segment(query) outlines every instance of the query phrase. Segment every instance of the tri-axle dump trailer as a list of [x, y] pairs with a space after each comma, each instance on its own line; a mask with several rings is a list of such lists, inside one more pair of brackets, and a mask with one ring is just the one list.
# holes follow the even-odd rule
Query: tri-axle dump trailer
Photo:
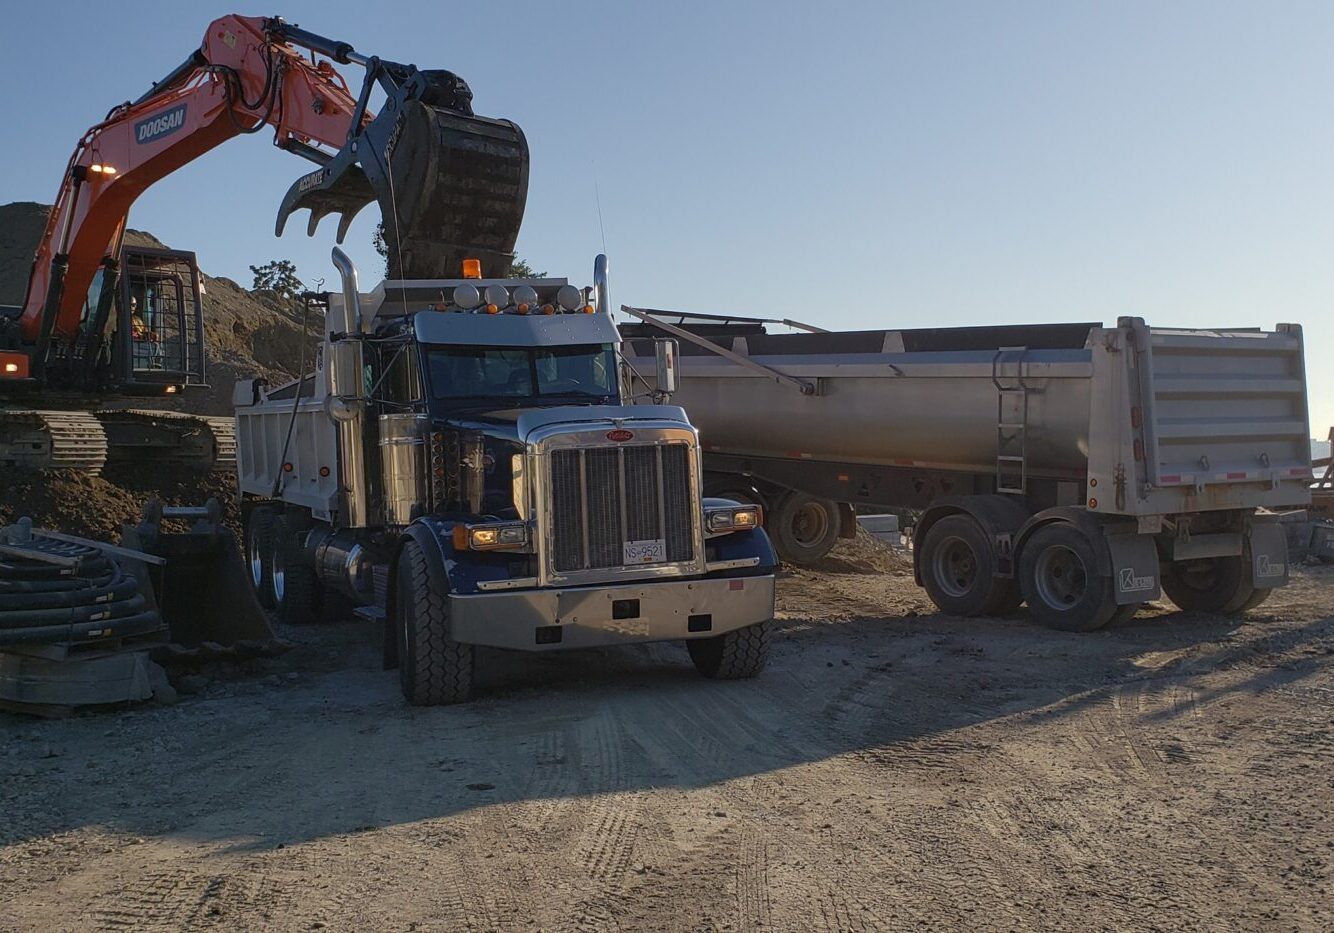
[[[1302, 328], [1189, 330], [1150, 327], [1140, 318], [1122, 318], [1113, 326], [1071, 324], [829, 333], [795, 323], [626, 309], [637, 321], [622, 325], [627, 363], [651, 383], [653, 335], [680, 339], [676, 401], [687, 409], [702, 435], [706, 491], [763, 505], [779, 555], [801, 561], [821, 557], [850, 526], [856, 504], [912, 510], [915, 573], [939, 608], [960, 615], [994, 614], [1026, 603], [1037, 621], [1060, 629], [1093, 630], [1165, 592], [1180, 608], [1227, 612], [1250, 609], [1288, 579], [1285, 535], [1273, 512], [1307, 504], [1311, 471]], [[795, 325], [804, 333], [768, 333], [773, 323]]]
[[679, 406], [630, 404], [623, 385], [617, 332], [608, 309], [605, 256], [595, 264], [595, 288], [579, 289], [562, 278], [391, 280], [362, 295], [351, 260], [334, 250], [343, 291], [309, 298], [325, 309], [325, 331], [311, 375], [278, 388], [250, 379], [236, 387], [238, 469], [251, 580], [283, 620], [300, 623], [327, 612], [349, 612], [382, 623], [386, 666], [397, 666], [406, 699], [421, 704], [463, 701], [471, 693], [476, 645], [535, 651], [665, 640], [684, 640], [698, 671], [712, 678], [752, 677], [764, 666], [774, 602], [774, 555], [754, 505], [704, 499], [698, 434]]

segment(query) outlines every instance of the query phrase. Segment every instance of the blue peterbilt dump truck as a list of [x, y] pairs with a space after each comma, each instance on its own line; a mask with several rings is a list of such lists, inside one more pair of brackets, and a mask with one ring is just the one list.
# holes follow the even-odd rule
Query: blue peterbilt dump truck
[[[537, 651], [680, 639], [700, 673], [713, 678], [753, 677], [765, 664], [773, 613], [775, 559], [758, 506], [703, 497], [699, 436], [681, 407], [634, 402], [609, 305], [605, 257], [597, 257], [593, 287], [580, 289], [563, 279], [481, 279], [480, 263], [464, 260], [459, 279], [387, 280], [363, 295], [351, 259], [335, 248], [342, 292], [307, 297], [324, 312], [324, 332], [311, 373], [282, 387], [245, 379], [236, 386], [237, 458], [248, 567], [260, 599], [288, 623], [348, 612], [382, 625], [385, 666], [398, 668], [404, 697], [413, 704], [453, 703], [471, 696], [476, 645]], [[675, 342], [657, 342], [655, 402], [666, 401], [675, 372]]]

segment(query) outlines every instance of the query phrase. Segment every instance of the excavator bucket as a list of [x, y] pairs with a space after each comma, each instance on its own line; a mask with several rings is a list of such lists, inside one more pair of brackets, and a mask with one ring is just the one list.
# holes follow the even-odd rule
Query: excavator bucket
[[506, 277], [524, 213], [528, 181], [528, 149], [523, 133], [514, 122], [475, 116], [470, 109], [471, 93], [458, 77], [443, 71], [419, 71], [408, 66], [391, 66], [398, 82], [382, 110], [323, 167], [298, 179], [290, 188], [279, 209], [275, 232], [281, 235], [288, 217], [296, 210], [309, 209], [308, 235], [313, 235], [321, 220], [331, 214], [340, 215], [336, 239], [341, 243], [355, 215], [371, 201], [379, 202], [388, 254], [388, 278], [457, 278], [462, 258], [481, 259], [483, 277]]
[[[225, 651], [250, 657], [279, 652], [283, 647], [275, 636], [251, 586], [234, 534], [221, 523], [221, 509], [216, 499], [201, 508], [164, 507], [155, 499], [145, 505], [143, 520], [136, 526], [125, 525], [120, 546], [160, 557], [166, 562], [155, 566], [143, 565], [160, 613], [169, 631], [172, 644], [188, 650], [204, 647], [214, 653]], [[194, 524], [188, 532], [170, 532], [162, 530], [163, 519], [194, 520]]]

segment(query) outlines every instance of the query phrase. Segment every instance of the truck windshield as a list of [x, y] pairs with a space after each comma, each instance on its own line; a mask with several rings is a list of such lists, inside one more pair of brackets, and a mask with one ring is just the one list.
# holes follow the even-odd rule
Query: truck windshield
[[581, 396], [600, 399], [615, 396], [617, 383], [615, 354], [611, 344], [531, 348], [495, 347], [429, 347], [427, 353], [430, 388], [433, 398], [462, 400], [497, 398], [516, 399], [555, 396]]

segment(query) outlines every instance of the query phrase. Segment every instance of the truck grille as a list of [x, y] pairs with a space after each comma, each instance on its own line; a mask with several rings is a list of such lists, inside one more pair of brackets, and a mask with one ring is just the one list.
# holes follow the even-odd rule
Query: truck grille
[[627, 446], [556, 450], [550, 455], [553, 526], [552, 569], [559, 573], [628, 565], [647, 565], [686, 562], [694, 559], [690, 447], [683, 442], [659, 445]]

